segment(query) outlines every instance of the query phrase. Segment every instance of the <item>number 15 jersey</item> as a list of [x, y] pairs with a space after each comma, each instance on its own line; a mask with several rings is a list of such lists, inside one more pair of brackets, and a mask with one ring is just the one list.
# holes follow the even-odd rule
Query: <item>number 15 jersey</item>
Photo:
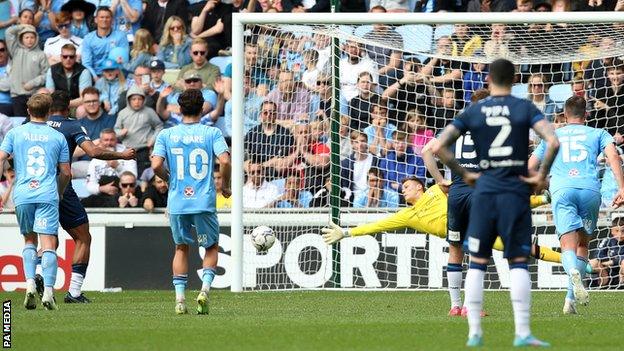
[[216, 191], [214, 187], [213, 174], [214, 157], [228, 151], [228, 147], [221, 131], [216, 128], [196, 123], [192, 124], [181, 124], [171, 128], [162, 130], [157, 137], [152, 155], [164, 158], [167, 162], [170, 172], [168, 199], [168, 209], [170, 214], [192, 214], [215, 211]]

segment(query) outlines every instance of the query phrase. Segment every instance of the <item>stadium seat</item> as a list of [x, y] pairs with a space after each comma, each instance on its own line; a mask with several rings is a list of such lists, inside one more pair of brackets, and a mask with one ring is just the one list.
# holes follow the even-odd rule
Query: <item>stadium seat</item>
[[569, 84], [557, 84], [549, 88], [548, 94], [551, 100], [552, 100], [556, 103], [563, 103], [569, 98], [573, 95], [572, 86]]
[[373, 26], [371, 25], [363, 25], [361, 26], [355, 27], [354, 33], [353, 34], [358, 37], [362, 37], [373, 30]]
[[404, 25], [396, 28], [396, 30], [403, 38], [404, 48], [406, 52], [419, 53], [426, 53], [430, 52], [432, 45], [433, 28], [428, 25]]
[[228, 64], [232, 63], [232, 57], [230, 56], [218, 56], [211, 58], [209, 61], [210, 63], [217, 66], [220, 70], [223, 75]]
[[528, 84], [523, 84], [519, 83], [521, 84], [513, 84], [511, 94], [514, 96], [519, 98], [526, 99], [528, 94]]
[[79, 178], [75, 179], [72, 179], [71, 183], [78, 197], [82, 199], [87, 197], [91, 195], [88, 191], [86, 185], [86, 178]]
[[26, 117], [10, 117], [13, 124], [13, 127], [16, 127], [22, 124], [26, 119]]
[[454, 29], [454, 25], [437, 25], [434, 32], [434, 41], [444, 36], [451, 36], [453, 33]]

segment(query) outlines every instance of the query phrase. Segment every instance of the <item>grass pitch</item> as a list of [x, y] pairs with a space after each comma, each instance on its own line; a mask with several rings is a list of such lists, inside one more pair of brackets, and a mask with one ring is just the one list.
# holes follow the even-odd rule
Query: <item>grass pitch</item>
[[[161, 291], [129, 291], [120, 293], [88, 293], [94, 303], [87, 305], [68, 305], [61, 302], [58, 311], [45, 311], [40, 304], [35, 311], [24, 310], [22, 293], [3, 294], [3, 300], [12, 299], [12, 347], [21, 350], [285, 350], [447, 350], [463, 349], [467, 332], [467, 321], [460, 317], [446, 317], [449, 307], [448, 294], [443, 291], [355, 292], [333, 291], [274, 292], [252, 292], [239, 294], [217, 291], [211, 293], [211, 313], [207, 316], [174, 314], [174, 293]], [[622, 350], [624, 343], [624, 293], [592, 292], [590, 306], [579, 308], [582, 315], [566, 316], [561, 314], [564, 292], [533, 292], [532, 329], [536, 336], [552, 343], [556, 350]], [[485, 292], [485, 308], [491, 315], [483, 320], [485, 349], [510, 350], [513, 336], [513, 317], [508, 292]], [[187, 294], [190, 310], [195, 311], [195, 291]], [[63, 293], [57, 292], [57, 300], [62, 301]]]

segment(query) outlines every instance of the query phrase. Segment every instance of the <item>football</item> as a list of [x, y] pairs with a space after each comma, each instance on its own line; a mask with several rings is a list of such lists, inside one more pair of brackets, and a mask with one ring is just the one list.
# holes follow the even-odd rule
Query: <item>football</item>
[[272, 247], [276, 240], [275, 235], [273, 229], [267, 226], [257, 226], [251, 233], [251, 240], [253, 245], [257, 250], [261, 252], [266, 251]]

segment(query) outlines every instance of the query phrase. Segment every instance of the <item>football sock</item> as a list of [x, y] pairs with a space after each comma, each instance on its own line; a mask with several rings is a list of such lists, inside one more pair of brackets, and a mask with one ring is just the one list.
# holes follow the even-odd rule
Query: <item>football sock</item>
[[204, 291], [209, 291], [212, 283], [214, 279], [216, 272], [214, 268], [205, 268], [203, 269], [202, 282], [202, 286], [201, 290]]
[[26, 244], [23, 249], [22, 253], [23, 261], [25, 276], [27, 280], [34, 280], [36, 270], [37, 260], [37, 251], [35, 245], [31, 244]]
[[44, 285], [47, 290], [48, 286], [51, 290], [55, 284], [57, 273], [58, 267], [57, 254], [54, 250], [44, 250], [42, 257], [42, 265]]
[[451, 303], [451, 307], [461, 307], [461, 295], [462, 273], [462, 265], [460, 264], [449, 263], [447, 266], [447, 272], [448, 286]]
[[[562, 250], [562, 264], [565, 271], [569, 276], [571, 269], [576, 268], [577, 264], [577, 258], [576, 254], [574, 250]], [[575, 300], [573, 292], [571, 280], [568, 277], [568, 283], [569, 281], [568, 288], [566, 298], [574, 301]]]
[[81, 288], [83, 284], [85, 277], [87, 268], [87, 264], [72, 264], [72, 271], [71, 280], [70, 284], [69, 291], [72, 297], [79, 297], [81, 294]]
[[175, 290], [176, 297], [176, 301], [184, 301], [185, 299], [185, 291], [187, 283], [188, 277], [187, 273], [182, 275], [174, 275], [173, 278], [173, 283]]
[[483, 300], [483, 282], [487, 266], [486, 264], [480, 264], [471, 262], [466, 276], [465, 297], [465, 304], [468, 310], [469, 337], [475, 336], [482, 336], [481, 319], [480, 314], [482, 310]]
[[581, 275], [581, 278], [584, 278], [586, 274], [586, 268], [588, 265], [588, 259], [584, 257], [580, 256], [577, 256], [576, 267], [579, 271]]
[[561, 261], [561, 253], [557, 252], [549, 247], [541, 246], [539, 248], [539, 259], [545, 261], [549, 262], [560, 263]]
[[510, 294], [514, 313], [515, 331], [515, 335], [519, 337], [524, 338], [530, 335], [530, 316], [531, 294], [531, 282], [528, 270], [528, 266], [526, 262], [521, 263], [510, 263], [510, 275], [511, 279], [510, 288]]

